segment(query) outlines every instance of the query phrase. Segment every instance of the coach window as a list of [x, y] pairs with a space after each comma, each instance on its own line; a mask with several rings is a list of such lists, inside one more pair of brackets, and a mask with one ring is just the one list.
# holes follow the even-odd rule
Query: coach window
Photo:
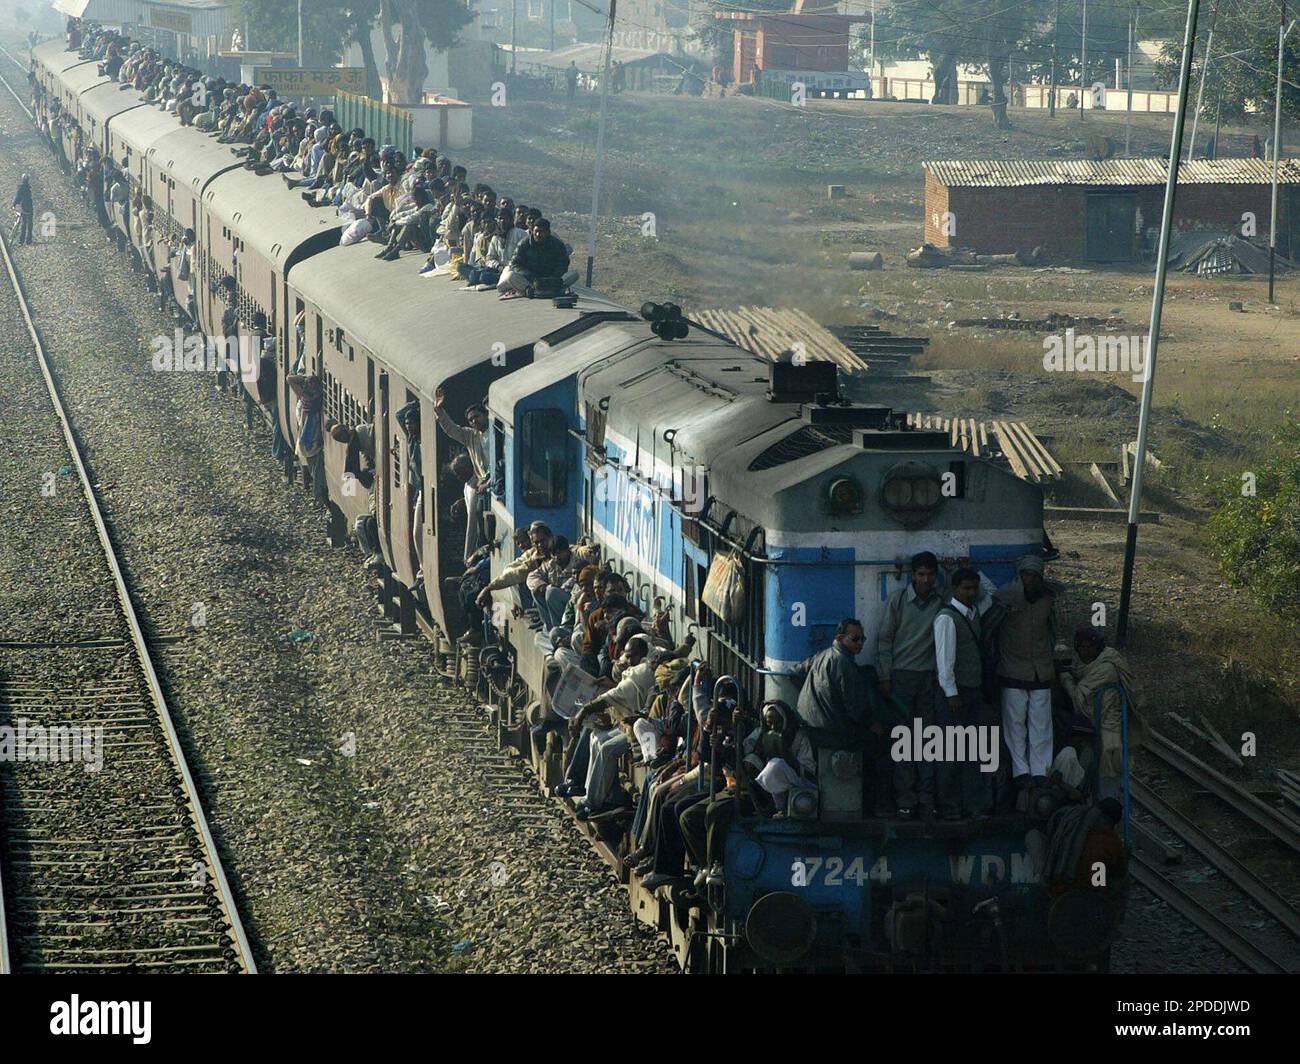
[[556, 408], [525, 411], [520, 420], [519, 447], [521, 458], [523, 497], [524, 505], [535, 508], [552, 508], [564, 505], [567, 499], [568, 464], [567, 457], [568, 445], [567, 422], [563, 412]]

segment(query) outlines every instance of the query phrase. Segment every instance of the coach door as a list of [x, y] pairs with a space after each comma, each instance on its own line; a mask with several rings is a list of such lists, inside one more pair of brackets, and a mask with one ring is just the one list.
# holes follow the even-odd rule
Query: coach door
[[1109, 262], [1131, 261], [1134, 257], [1136, 229], [1136, 196], [1131, 193], [1106, 193], [1086, 195], [1085, 258], [1090, 261]]

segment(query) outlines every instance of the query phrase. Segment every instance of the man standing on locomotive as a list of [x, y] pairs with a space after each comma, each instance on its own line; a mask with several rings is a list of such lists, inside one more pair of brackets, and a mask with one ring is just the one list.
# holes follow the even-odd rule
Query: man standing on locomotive
[[[877, 641], [876, 665], [881, 693], [888, 699], [892, 697], [905, 725], [909, 729], [939, 724], [939, 690], [937, 678], [933, 622], [946, 601], [936, 590], [938, 561], [933, 553], [924, 550], [911, 559], [911, 584], [893, 592], [886, 603]], [[901, 760], [894, 764], [894, 783], [898, 817], [911, 818], [919, 803], [923, 815], [933, 814], [936, 800], [936, 767], [933, 761]]]
[[994, 599], [998, 614], [999, 685], [1001, 692], [1003, 735], [1012, 760], [1013, 783], [1020, 788], [1046, 784], [1053, 755], [1053, 736], [1051, 686], [1055, 675], [1053, 651], [1057, 638], [1056, 588], [1045, 579], [1043, 559], [1029, 554], [1018, 561], [1017, 578], [997, 590]]
[[873, 670], [855, 662], [865, 640], [863, 625], [855, 618], [845, 618], [838, 623], [833, 644], [797, 667], [791, 676], [801, 687], [796, 707], [797, 714], [808, 730], [809, 737], [817, 749], [858, 751], [864, 756], [865, 795], [877, 816], [888, 816], [890, 770], [882, 723], [883, 708], [874, 689]]
[[[948, 706], [944, 724], [986, 727], [983, 691], [985, 641], [980, 608], [981, 576], [973, 567], [956, 569], [951, 578], [952, 599], [940, 609], [933, 625], [938, 683]], [[943, 762], [938, 765], [936, 776], [937, 811], [944, 819], [958, 819], [963, 815], [982, 818], [991, 814], [993, 801], [992, 776], [981, 772], [981, 765], [973, 759], [962, 762]]]

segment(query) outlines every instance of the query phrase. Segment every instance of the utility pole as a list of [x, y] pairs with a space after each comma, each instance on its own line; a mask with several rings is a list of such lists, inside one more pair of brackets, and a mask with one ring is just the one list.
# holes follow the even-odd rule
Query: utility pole
[[1156, 265], [1156, 271], [1138, 428], [1128, 510], [1128, 522], [1116, 640], [1120, 648], [1126, 645], [1142, 488], [1162, 311], [1173, 210], [1182, 150], [1182, 140], [1200, 0], [1189, 0], [1180, 71], [1178, 99], [1174, 121]]
[[608, 32], [600, 86], [601, 95], [592, 196], [592, 201], [586, 270], [586, 286], [591, 287], [593, 280], [599, 197], [604, 159], [604, 142], [616, 6], [616, 0], [610, 0]]
[[1278, 173], [1281, 150], [1281, 103], [1283, 72], [1284, 41], [1296, 24], [1294, 20], [1286, 26], [1286, 0], [1282, 0], [1278, 42], [1278, 55], [1272, 159], [1270, 235], [1269, 256], [1269, 288], [1268, 299], [1270, 303], [1274, 303], [1275, 262], [1278, 206]]
[[875, 32], [876, 0], [871, 0], [870, 46], [869, 78], [874, 78], [875, 74], [875, 62], [876, 58], [875, 45]]
[[1126, 92], [1125, 147], [1124, 151], [1127, 158], [1130, 153], [1130, 141], [1132, 106], [1132, 55], [1134, 31], [1134, 21], [1131, 17], [1129, 24], [1128, 32]]
[[1060, 0], [1056, 0], [1054, 17], [1049, 99], [1049, 116], [1054, 118], [1056, 111], [1057, 81], [1057, 58], [1059, 35], [1059, 24]]
[[1087, 90], [1087, 0], [1083, 0], [1082, 7], [1082, 26], [1080, 92], [1078, 100], [1079, 114], [1082, 121], [1084, 108], [1084, 97]]
[[1212, 17], [1206, 46], [1197, 98], [1188, 150], [1188, 160], [1194, 159], [1198, 122], [1201, 110], [1205, 86], [1212, 57], [1212, 48], [1217, 12], [1218, 0], [1215, 1], [1212, 7]]
[[302, 0], [297, 0], [297, 19], [298, 41], [298, 65], [300, 69], [304, 66], [303, 25]]
[[550, 49], [553, 53], [556, 47], [555, 32], [555, 6], [556, 0], [549, 0], [549, 27]]
[[1213, 153], [1208, 157], [1217, 159], [1218, 141], [1220, 130], [1221, 115], [1222, 85], [1220, 85], [1216, 97], [1216, 120], [1214, 138], [1214, 148]]

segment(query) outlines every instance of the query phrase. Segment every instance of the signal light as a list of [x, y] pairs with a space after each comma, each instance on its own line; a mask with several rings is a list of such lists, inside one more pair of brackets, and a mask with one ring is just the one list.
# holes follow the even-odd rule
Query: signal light
[[848, 477], [839, 477], [830, 482], [827, 491], [827, 502], [831, 513], [839, 515], [848, 514], [860, 511], [862, 502], [862, 490], [856, 481]]
[[672, 303], [659, 304], [652, 302], [645, 302], [640, 309], [641, 316], [651, 324], [652, 332], [663, 340], [685, 339], [689, 333], [689, 323], [684, 317], [680, 306]]

